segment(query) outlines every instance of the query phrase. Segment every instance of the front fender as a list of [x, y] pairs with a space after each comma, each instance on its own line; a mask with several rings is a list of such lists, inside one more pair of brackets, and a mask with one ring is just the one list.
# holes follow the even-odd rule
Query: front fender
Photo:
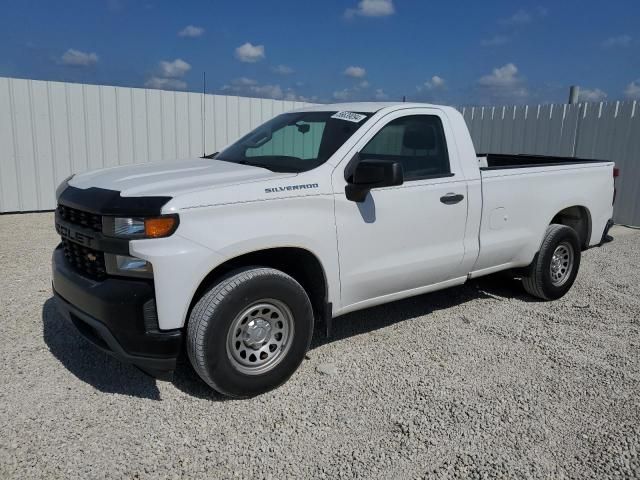
[[275, 248], [294, 247], [309, 251], [319, 260], [326, 275], [328, 301], [339, 307], [340, 290], [337, 247], [332, 195], [315, 195], [303, 197], [288, 198], [188, 209], [180, 211], [180, 226], [172, 238], [132, 241], [130, 245], [131, 254], [152, 262], [154, 273], [160, 329], [181, 328], [185, 323], [189, 306], [198, 287], [210, 272], [227, 261], [249, 253]]

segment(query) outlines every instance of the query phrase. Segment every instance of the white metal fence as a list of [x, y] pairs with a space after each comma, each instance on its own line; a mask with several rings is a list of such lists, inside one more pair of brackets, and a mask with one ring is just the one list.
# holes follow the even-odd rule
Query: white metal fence
[[[0, 212], [45, 210], [54, 208], [54, 191], [57, 184], [71, 173], [103, 167], [195, 157], [218, 150], [259, 124], [280, 113], [305, 105], [299, 102], [226, 96], [4, 78], [0, 77]], [[461, 109], [470, 129], [477, 151], [482, 152], [573, 156], [615, 161], [623, 173], [619, 180], [615, 216], [617, 222], [640, 226], [640, 105], [637, 101], [575, 105], [545, 105], [506, 107], [477, 107]]]
[[216, 151], [275, 115], [306, 105], [299, 102], [141, 89], [4, 78], [0, 77], [0, 212], [47, 210], [55, 208], [54, 194], [56, 186], [71, 173], [111, 166], [192, 158]]
[[484, 153], [531, 154], [565, 156], [572, 156], [589, 159], [613, 160], [622, 172], [617, 181], [617, 198], [614, 210], [614, 219], [618, 223], [640, 226], [640, 102], [626, 102], [545, 105], [498, 107], [474, 107], [461, 109], [470, 130], [477, 151]]

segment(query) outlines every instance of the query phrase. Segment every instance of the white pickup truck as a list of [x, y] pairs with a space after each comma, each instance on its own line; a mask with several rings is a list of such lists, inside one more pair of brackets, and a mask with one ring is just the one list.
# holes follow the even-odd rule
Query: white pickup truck
[[124, 166], [75, 175], [59, 186], [56, 228], [63, 240], [53, 254], [53, 287], [60, 312], [99, 348], [159, 378], [171, 378], [183, 346], [198, 375], [215, 390], [237, 398], [263, 393], [285, 382], [299, 366], [310, 344], [315, 321], [325, 321], [356, 310], [465, 283], [468, 279], [507, 270], [521, 279], [528, 293], [546, 300], [558, 299], [570, 289], [578, 272], [582, 250], [603, 243], [611, 223], [616, 170], [613, 163], [553, 157], [491, 155], [477, 156], [464, 120], [454, 108], [409, 103], [358, 103], [315, 106], [279, 115], [215, 155], [179, 163]]

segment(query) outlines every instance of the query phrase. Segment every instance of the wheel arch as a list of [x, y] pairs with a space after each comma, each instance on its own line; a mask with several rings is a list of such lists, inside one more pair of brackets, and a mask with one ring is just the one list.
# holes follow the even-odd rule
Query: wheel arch
[[309, 250], [299, 247], [276, 247], [244, 253], [229, 259], [217, 266], [204, 277], [193, 294], [185, 320], [184, 326], [187, 325], [192, 308], [202, 295], [213, 285], [232, 271], [245, 267], [265, 267], [277, 269], [291, 276], [304, 288], [312, 304], [316, 319], [324, 319], [327, 314], [331, 314], [329, 301], [328, 282], [326, 272], [319, 258]]
[[591, 214], [588, 208], [582, 205], [574, 205], [562, 209], [553, 216], [548, 225], [555, 224], [559, 224], [567, 226], [574, 229], [578, 235], [581, 247], [583, 250], [589, 247], [592, 231], [592, 223]]

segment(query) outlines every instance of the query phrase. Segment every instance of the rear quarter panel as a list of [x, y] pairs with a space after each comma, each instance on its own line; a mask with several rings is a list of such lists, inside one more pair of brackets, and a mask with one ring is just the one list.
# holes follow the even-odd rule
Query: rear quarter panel
[[612, 217], [613, 181], [613, 163], [599, 163], [542, 167], [487, 170], [481, 171], [483, 204], [480, 231], [480, 253], [472, 273], [476, 276], [507, 268], [520, 267], [529, 265], [538, 251], [547, 228], [556, 214], [568, 207], [581, 206], [586, 208], [590, 216], [591, 231], [588, 243], [590, 247], [599, 243], [607, 221]]

